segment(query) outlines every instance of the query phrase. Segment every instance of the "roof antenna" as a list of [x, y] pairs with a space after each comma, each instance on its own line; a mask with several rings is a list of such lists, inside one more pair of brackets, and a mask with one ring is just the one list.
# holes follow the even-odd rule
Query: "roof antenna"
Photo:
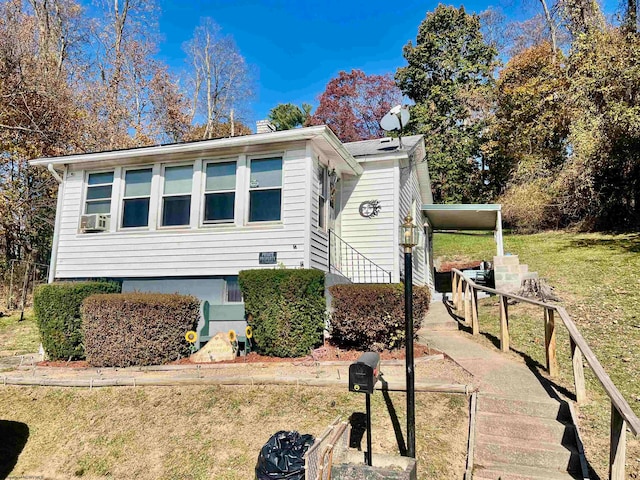
[[408, 106], [396, 105], [380, 120], [380, 125], [383, 130], [388, 131], [399, 131], [399, 149], [403, 150], [402, 139], [403, 126], [406, 126], [410, 118], [410, 115], [408, 110]]

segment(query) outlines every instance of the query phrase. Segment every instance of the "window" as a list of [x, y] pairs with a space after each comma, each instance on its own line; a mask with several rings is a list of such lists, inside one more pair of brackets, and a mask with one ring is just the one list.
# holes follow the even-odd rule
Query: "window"
[[127, 170], [125, 176], [125, 187], [123, 203], [123, 211], [122, 228], [137, 227], [144, 227], [148, 226], [149, 210], [151, 188], [152, 170], [150, 167], [145, 169]]
[[206, 165], [205, 200], [204, 211], [204, 223], [216, 223], [233, 222], [234, 218], [235, 193], [236, 181], [236, 161], [230, 162], [210, 163]]
[[327, 204], [328, 190], [327, 167], [321, 165], [318, 172], [319, 178], [319, 203], [318, 207], [319, 219], [319, 228], [326, 231], [327, 215]]
[[225, 298], [225, 302], [230, 303], [237, 303], [242, 302], [242, 296], [237, 275], [236, 276], [225, 277], [226, 293]]
[[281, 217], [282, 173], [282, 158], [252, 159], [250, 164], [251, 172], [250, 176], [249, 203], [249, 222], [274, 221], [279, 221]]
[[181, 166], [165, 167], [164, 172], [164, 182], [162, 212], [162, 226], [180, 226], [189, 225], [190, 221], [190, 212], [193, 169], [192, 165]]
[[110, 215], [111, 198], [114, 172], [103, 172], [101, 173], [89, 173], [87, 181], [87, 192], [85, 210], [85, 214], [101, 214]]

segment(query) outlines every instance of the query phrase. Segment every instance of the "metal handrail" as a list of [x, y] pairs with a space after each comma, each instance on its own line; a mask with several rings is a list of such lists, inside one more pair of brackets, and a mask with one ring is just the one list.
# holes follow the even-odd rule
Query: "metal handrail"
[[391, 283], [391, 272], [387, 271], [365, 256], [337, 235], [333, 230], [329, 230], [329, 266], [330, 272], [335, 272], [348, 278], [355, 283]]
[[640, 435], [640, 420], [611, 379], [578, 329], [574, 321], [563, 307], [479, 285], [455, 268], [452, 271], [452, 301], [457, 310], [464, 308], [466, 322], [471, 320], [473, 335], [479, 334], [477, 306], [477, 290], [500, 296], [501, 350], [509, 351], [509, 332], [507, 299], [538, 306], [545, 309], [545, 341], [547, 369], [552, 377], [558, 374], [556, 351], [554, 312], [558, 313], [570, 337], [574, 378], [576, 393], [576, 401], [580, 403], [585, 400], [586, 392], [583, 365], [584, 358], [611, 401], [610, 479], [625, 479], [625, 435], [627, 426], [634, 436]]

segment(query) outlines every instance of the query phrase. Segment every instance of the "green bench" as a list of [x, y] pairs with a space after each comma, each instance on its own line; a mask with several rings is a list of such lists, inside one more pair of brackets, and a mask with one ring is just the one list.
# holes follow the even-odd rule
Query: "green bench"
[[203, 301], [201, 305], [200, 314], [201, 318], [198, 332], [198, 347], [200, 348], [218, 333], [222, 332], [226, 334], [230, 330], [234, 330], [238, 336], [238, 340], [241, 344], [246, 341], [245, 336], [245, 331], [247, 324], [245, 317], [245, 313], [244, 304], [228, 304], [212, 305], [207, 301]]

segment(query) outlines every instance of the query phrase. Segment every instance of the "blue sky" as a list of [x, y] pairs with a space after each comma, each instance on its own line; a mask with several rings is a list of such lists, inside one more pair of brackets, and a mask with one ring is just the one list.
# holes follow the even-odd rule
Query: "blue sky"
[[[159, 24], [163, 39], [158, 56], [176, 70], [184, 67], [183, 43], [190, 39], [201, 17], [211, 17], [221, 26], [222, 32], [233, 36], [241, 53], [254, 69], [256, 78], [256, 95], [252, 103], [250, 126], [254, 126], [254, 121], [266, 117], [270, 109], [280, 103], [310, 103], [315, 106], [328, 81], [337, 75], [340, 70], [361, 69], [368, 74], [377, 74], [394, 71], [403, 64], [402, 47], [410, 39], [415, 39], [418, 26], [428, 10], [432, 10], [438, 4], [412, 1], [394, 2], [372, 0], [366, 3], [333, 0], [319, 1], [305, 1], [273, 0], [264, 2], [204, 0], [160, 0], [161, 13]], [[468, 10], [481, 11], [490, 5], [476, 1], [464, 5]]]
[[[368, 74], [394, 73], [396, 68], [403, 65], [402, 48], [409, 39], [415, 40], [418, 26], [427, 13], [437, 7], [437, 2], [405, 0], [400, 2], [371, 0], [365, 3], [342, 0], [309, 1], [273, 0], [260, 2], [241, 0], [158, 0], [161, 11], [159, 26], [163, 39], [158, 56], [176, 71], [184, 68], [183, 43], [190, 39], [201, 17], [210, 17], [221, 26], [222, 32], [233, 36], [242, 54], [255, 71], [256, 94], [248, 122], [253, 127], [255, 120], [265, 118], [270, 109], [280, 103], [310, 103], [314, 105], [329, 80], [337, 75], [340, 70], [361, 69]], [[509, 18], [523, 18], [539, 12], [539, 2], [532, 0], [473, 0], [463, 4], [468, 11], [480, 12], [491, 6], [498, 8]]]

